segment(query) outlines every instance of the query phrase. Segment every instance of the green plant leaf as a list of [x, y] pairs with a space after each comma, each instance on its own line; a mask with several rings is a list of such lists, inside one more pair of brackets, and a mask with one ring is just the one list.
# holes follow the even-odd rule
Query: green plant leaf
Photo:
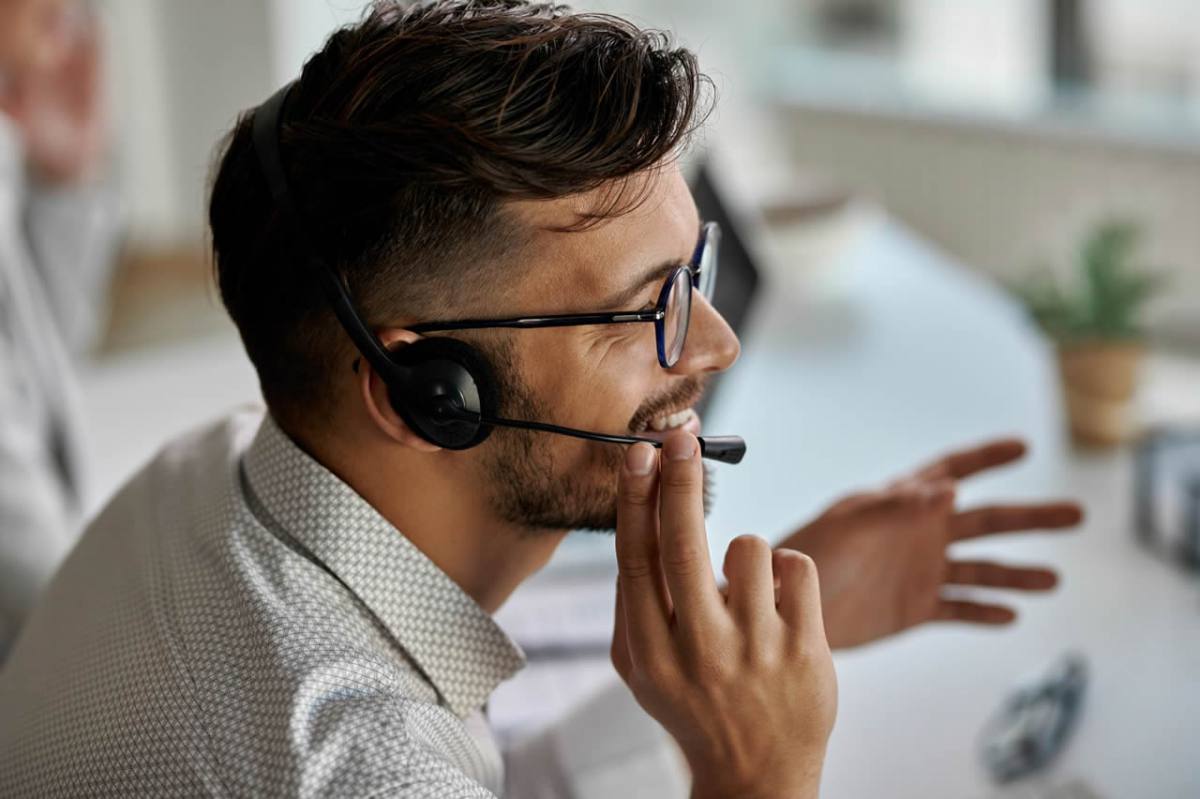
[[1141, 336], [1140, 317], [1146, 302], [1161, 291], [1168, 279], [1165, 270], [1150, 272], [1134, 266], [1134, 258], [1141, 233], [1139, 225], [1129, 220], [1113, 219], [1099, 224], [1081, 243], [1078, 263], [1080, 283], [1073, 291], [1065, 291], [1050, 270], [1043, 266], [1009, 288], [1026, 306], [1033, 318], [1047, 334], [1060, 339], [1101, 338], [1112, 339], [1127, 339]]

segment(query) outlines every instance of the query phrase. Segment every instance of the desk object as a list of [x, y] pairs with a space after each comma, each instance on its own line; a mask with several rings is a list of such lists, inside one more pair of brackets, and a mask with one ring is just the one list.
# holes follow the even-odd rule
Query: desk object
[[1200, 428], [1180, 428], [1162, 427], [1147, 433], [1138, 443], [1135, 456], [1135, 527], [1138, 538], [1143, 544], [1194, 571], [1200, 571]]
[[1035, 683], [1022, 688], [1006, 700], [1001, 708], [985, 727], [982, 738], [982, 753], [985, 765], [996, 782], [1005, 783], [1037, 773], [1047, 767], [1062, 751], [1078, 723], [1087, 681], [1086, 661], [1079, 654], [1069, 654], [1060, 660], [1049, 673]]

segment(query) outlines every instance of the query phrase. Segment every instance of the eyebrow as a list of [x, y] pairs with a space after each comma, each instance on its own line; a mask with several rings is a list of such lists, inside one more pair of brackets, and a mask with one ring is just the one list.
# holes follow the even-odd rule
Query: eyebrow
[[628, 286], [607, 299], [601, 307], [618, 310], [623, 306], [633, 301], [644, 288], [654, 282], [663, 280], [674, 269], [680, 265], [680, 261], [673, 259], [661, 263], [649, 269]]

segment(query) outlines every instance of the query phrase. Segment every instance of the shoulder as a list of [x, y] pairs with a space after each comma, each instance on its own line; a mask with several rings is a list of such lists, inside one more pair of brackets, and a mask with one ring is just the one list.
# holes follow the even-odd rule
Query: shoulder
[[170, 512], [171, 519], [160, 519], [161, 524], [175, 523], [187, 516], [187, 511], [212, 504], [219, 499], [227, 498], [235, 491], [238, 462], [262, 422], [264, 411], [256, 407], [248, 407], [232, 412], [216, 421], [183, 434], [164, 445], [155, 456], [130, 477], [105, 505], [89, 526], [89, 530], [108, 527], [116, 523], [126, 522], [131, 515], [145, 521], [149, 512]]

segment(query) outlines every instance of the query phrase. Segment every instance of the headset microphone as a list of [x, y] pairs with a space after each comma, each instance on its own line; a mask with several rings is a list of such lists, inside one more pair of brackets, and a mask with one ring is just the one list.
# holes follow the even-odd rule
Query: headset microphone
[[[589, 440], [607, 443], [622, 444], [648, 443], [657, 448], [661, 448], [663, 442], [646, 437], [605, 434], [586, 431], [538, 422], [490, 418], [481, 420], [486, 424], [554, 433]], [[739, 463], [745, 455], [746, 449], [745, 441], [741, 437], [733, 436], [698, 436], [701, 457], [726, 463], [735, 464]]]
[[[489, 417], [458, 411], [451, 411], [447, 415], [457, 414], [461, 418], [475, 423], [545, 432], [605, 443], [624, 444], [648, 443], [657, 448], [661, 448], [663, 442], [648, 437], [607, 434], [571, 428], [540, 422]], [[746, 447], [744, 439], [736, 436], [698, 436], [701, 457], [731, 464], [738, 464], [745, 455]]]
[[[486, 358], [474, 347], [457, 339], [429, 336], [390, 352], [359, 315], [343, 279], [321, 259], [305, 232], [296, 203], [289, 189], [279, 147], [280, 127], [284, 107], [294, 84], [287, 84], [253, 112], [252, 134], [255, 151], [270, 194], [295, 239], [310, 255], [305, 259], [338, 321], [365, 360], [386, 384], [391, 404], [410, 429], [428, 441], [448, 449], [467, 449], [484, 441], [495, 426], [539, 431], [612, 444], [648, 443], [659, 448], [662, 443], [652, 438], [591, 432], [541, 422], [507, 419], [497, 415], [496, 381]], [[747, 448], [743, 439], [735, 436], [702, 436], [698, 437], [702, 457], [733, 464], [741, 462]]]

